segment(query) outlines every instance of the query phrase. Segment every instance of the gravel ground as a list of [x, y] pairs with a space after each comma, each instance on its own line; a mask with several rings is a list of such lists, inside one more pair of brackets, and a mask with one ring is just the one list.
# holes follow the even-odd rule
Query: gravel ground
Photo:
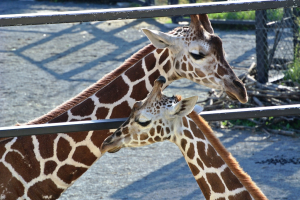
[[[42, 115], [77, 94], [104, 75], [120, 65], [123, 61], [149, 42], [140, 30], [140, 27], [166, 31], [172, 30], [170, 26], [163, 25], [152, 19], [131, 20], [30, 26], [0, 27], [0, 126], [10, 126], [16, 123], [23, 123]], [[123, 149], [115, 154], [106, 154], [99, 160], [71, 187], [59, 199], [204, 199], [195, 181], [178, 148], [170, 142], [164, 142], [137, 149]], [[240, 164], [270, 199], [299, 199], [300, 191], [300, 173], [299, 166], [300, 156], [299, 139], [280, 136], [269, 136], [263, 133], [253, 133], [246, 131], [216, 130], [217, 135], [232, 154], [236, 157]], [[239, 74], [255, 60], [255, 38], [254, 31], [227, 31], [215, 29], [215, 32], [222, 38], [228, 61], [237, 68], [235, 73]], [[0, 14], [11, 14], [56, 11], [110, 8], [114, 6], [103, 5], [71, 3], [59, 3], [24, 0], [0, 0]], [[204, 99], [208, 90], [187, 80], [180, 80], [172, 84], [166, 91], [167, 95], [180, 94], [186, 97], [197, 94]]]

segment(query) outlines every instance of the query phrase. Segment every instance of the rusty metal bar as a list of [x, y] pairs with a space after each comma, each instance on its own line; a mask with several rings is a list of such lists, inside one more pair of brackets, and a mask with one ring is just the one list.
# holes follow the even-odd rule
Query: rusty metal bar
[[[0, 137], [12, 137], [30, 135], [37, 135], [55, 133], [77, 132], [81, 131], [98, 130], [115, 129], [119, 127], [127, 118], [122, 118], [120, 119], [94, 120], [90, 121], [71, 122], [34, 125], [23, 126], [5, 127], [0, 128]], [[239, 109], [223, 110], [209, 111], [202, 112], [200, 115], [208, 121], [218, 121], [238, 119], [255, 118], [277, 116], [281, 116], [300, 115], [300, 104], [296, 104], [294, 105], [277, 106], [265, 107], [247, 108]]]
[[33, 25], [44, 24], [71, 23], [76, 22], [101, 21], [109, 20], [128, 19], [149, 18], [154, 17], [186, 15], [197, 14], [210, 13], [233, 12], [252, 10], [269, 9], [292, 7], [300, 7], [300, 0], [257, 0], [255, 1], [228, 1], [208, 3], [188, 4], [161, 6], [155, 6], [131, 8], [109, 9], [80, 11], [58, 12], [41, 13], [23, 14], [0, 15], [0, 27], [7, 26]]

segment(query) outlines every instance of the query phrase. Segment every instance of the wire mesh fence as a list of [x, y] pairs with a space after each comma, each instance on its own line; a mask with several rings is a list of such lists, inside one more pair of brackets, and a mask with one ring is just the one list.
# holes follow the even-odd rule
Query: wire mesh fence
[[[298, 37], [299, 37], [297, 20], [299, 16], [298, 11], [299, 13], [299, 8], [281, 8], [283, 9], [266, 10], [256, 11], [256, 40], [257, 62], [257, 76], [255, 77], [260, 83], [273, 82], [282, 82], [282, 79], [289, 79], [285, 75], [287, 70], [292, 67], [294, 67], [295, 61], [298, 59], [296, 53]], [[291, 82], [290, 79], [286, 81]], [[296, 80], [293, 81], [297, 84]], [[288, 83], [289, 85], [292, 83]]]

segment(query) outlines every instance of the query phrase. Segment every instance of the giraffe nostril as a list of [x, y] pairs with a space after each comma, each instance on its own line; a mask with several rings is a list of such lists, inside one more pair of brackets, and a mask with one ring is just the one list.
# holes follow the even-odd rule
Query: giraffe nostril
[[235, 79], [234, 81], [233, 79], [233, 84], [238, 88], [244, 88], [244, 86], [241, 82], [240, 80]]
[[107, 144], [111, 143], [112, 139], [112, 136], [110, 136], [107, 138], [105, 138], [107, 139], [103, 142]]

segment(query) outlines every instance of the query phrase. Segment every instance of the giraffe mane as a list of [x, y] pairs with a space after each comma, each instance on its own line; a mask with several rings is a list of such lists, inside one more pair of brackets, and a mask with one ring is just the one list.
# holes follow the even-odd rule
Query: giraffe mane
[[133, 55], [128, 59], [120, 66], [111, 72], [107, 74], [101, 79], [71, 99], [57, 107], [48, 113], [27, 123], [26, 125], [41, 124], [45, 123], [59, 116], [67, 111], [76, 105], [82, 102], [89, 97], [108, 84], [123, 73], [125, 71], [136, 63], [145, 56], [154, 50], [155, 48], [151, 43], [143, 48]]
[[266, 196], [265, 196], [257, 186], [252, 180], [250, 176], [241, 168], [239, 164], [233, 156], [227, 150], [220, 141], [214, 134], [213, 131], [206, 121], [194, 111], [192, 111], [189, 115], [190, 118], [194, 121], [205, 136], [218, 153], [231, 170], [240, 181], [253, 197], [254, 199], [267, 200]]

